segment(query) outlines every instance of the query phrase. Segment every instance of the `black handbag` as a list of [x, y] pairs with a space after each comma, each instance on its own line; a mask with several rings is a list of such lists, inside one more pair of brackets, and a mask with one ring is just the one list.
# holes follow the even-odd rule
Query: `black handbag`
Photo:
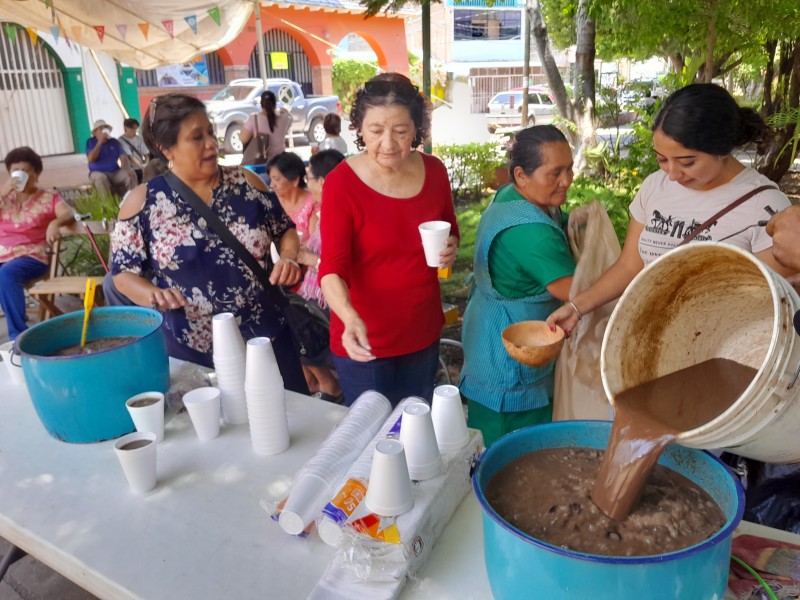
[[330, 337], [329, 324], [323, 314], [312, 309], [304, 298], [295, 294], [287, 293], [279, 286], [269, 283], [269, 274], [224, 224], [192, 190], [171, 171], [164, 176], [170, 186], [182, 196], [194, 209], [250, 270], [266, 293], [274, 308], [288, 326], [292, 334], [294, 343], [300, 355], [312, 360], [319, 360], [325, 357], [329, 349]]

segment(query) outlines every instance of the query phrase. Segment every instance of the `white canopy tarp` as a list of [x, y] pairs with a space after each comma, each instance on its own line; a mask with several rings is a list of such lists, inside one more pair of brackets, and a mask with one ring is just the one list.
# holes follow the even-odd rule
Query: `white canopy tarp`
[[[0, 0], [0, 18], [23, 26], [49, 32], [55, 37], [64, 37], [83, 46], [108, 54], [121, 62], [140, 69], [151, 69], [160, 65], [182, 63], [225, 46], [238, 36], [254, 8], [253, 0], [220, 0], [209, 2], [194, 0], [49, 0]], [[215, 20], [218, 14], [219, 24]]]

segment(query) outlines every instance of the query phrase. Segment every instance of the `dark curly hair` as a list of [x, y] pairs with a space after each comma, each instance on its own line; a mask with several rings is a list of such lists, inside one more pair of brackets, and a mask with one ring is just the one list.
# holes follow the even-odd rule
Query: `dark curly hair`
[[175, 146], [182, 123], [189, 117], [198, 113], [207, 114], [205, 105], [202, 101], [195, 97], [183, 94], [166, 94], [157, 97], [152, 100], [143, 119], [142, 137], [152, 157], [166, 159], [161, 150]]
[[660, 129], [666, 135], [689, 149], [717, 156], [727, 156], [735, 148], [756, 142], [759, 153], [764, 153], [768, 142], [772, 139], [773, 133], [756, 111], [747, 107], [740, 107], [731, 95], [722, 87], [708, 82], [689, 85], [676, 91], [667, 98], [656, 117], [653, 127], [654, 132]]
[[[430, 133], [431, 125], [431, 104], [419, 91], [405, 75], [390, 72], [377, 75], [364, 84], [366, 85], [356, 92], [350, 113], [350, 129], [356, 132], [355, 145], [359, 150], [363, 150], [365, 146], [361, 131], [362, 124], [367, 110], [371, 107], [380, 106], [404, 106], [408, 108], [412, 120], [415, 126], [415, 136], [410, 147], [415, 148], [420, 146]], [[368, 93], [367, 89], [372, 82], [386, 82], [383, 87], [387, 89], [389, 93]]]
[[299, 179], [299, 187], [305, 189], [307, 184], [305, 179], [306, 173], [305, 163], [298, 155], [291, 152], [285, 151], [272, 158], [266, 165], [267, 173], [273, 168], [276, 168], [286, 179], [291, 181]]
[[516, 167], [521, 167], [524, 173], [529, 176], [541, 166], [543, 162], [541, 150], [542, 145], [548, 143], [569, 143], [561, 131], [552, 125], [541, 125], [527, 128], [517, 133], [509, 151], [509, 170], [512, 181], [516, 182], [514, 172]]
[[10, 171], [11, 165], [21, 162], [26, 162], [32, 167], [37, 175], [40, 175], [43, 169], [43, 163], [41, 158], [34, 150], [26, 146], [13, 149], [5, 156], [4, 161], [7, 171]]

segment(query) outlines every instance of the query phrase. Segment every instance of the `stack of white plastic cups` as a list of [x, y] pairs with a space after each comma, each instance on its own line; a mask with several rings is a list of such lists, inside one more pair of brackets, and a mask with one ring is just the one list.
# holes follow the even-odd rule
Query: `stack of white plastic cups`
[[303, 466], [296, 475], [290, 492], [279, 518], [279, 523], [283, 530], [291, 534], [297, 535], [310, 525], [334, 493], [334, 487], [342, 480], [348, 469], [360, 455], [380, 429], [391, 409], [391, 404], [386, 397], [375, 391], [366, 391], [352, 405], [347, 414], [321, 445], [317, 451]]
[[247, 422], [247, 410], [244, 390], [245, 374], [245, 344], [238, 327], [235, 316], [231, 313], [221, 313], [213, 316], [212, 321], [213, 345], [213, 360], [219, 388], [221, 393], [221, 404], [224, 421], [229, 424], [241, 424]]
[[258, 455], [275, 455], [284, 451], [290, 446], [290, 440], [286, 409], [284, 384], [270, 339], [266, 337], [258, 337], [247, 341], [245, 388], [246, 403], [250, 426], [251, 441], [253, 449]]

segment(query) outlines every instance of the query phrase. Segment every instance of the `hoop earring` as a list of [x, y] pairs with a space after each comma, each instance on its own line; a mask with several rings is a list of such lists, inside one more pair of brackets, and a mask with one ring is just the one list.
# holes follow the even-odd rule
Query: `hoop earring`
[[167, 164], [169, 170], [171, 171], [173, 168], [174, 164], [172, 160], [170, 159]]

